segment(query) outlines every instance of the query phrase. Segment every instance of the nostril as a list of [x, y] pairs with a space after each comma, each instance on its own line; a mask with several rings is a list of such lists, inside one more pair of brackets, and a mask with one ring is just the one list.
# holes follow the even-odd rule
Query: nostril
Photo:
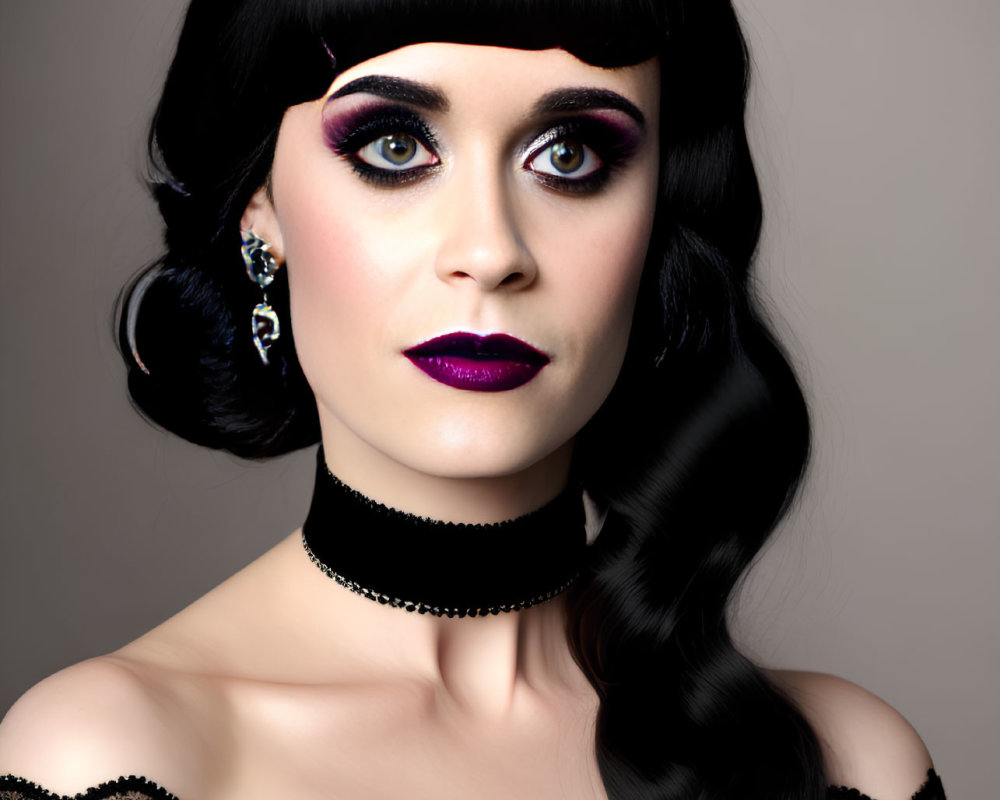
[[519, 242], [491, 240], [483, 241], [482, 235], [473, 238], [471, 234], [463, 239], [453, 239], [442, 244], [435, 258], [435, 272], [441, 280], [463, 283], [469, 279], [485, 290], [503, 289], [512, 291], [521, 289], [531, 284], [535, 275], [536, 267], [528, 251]]

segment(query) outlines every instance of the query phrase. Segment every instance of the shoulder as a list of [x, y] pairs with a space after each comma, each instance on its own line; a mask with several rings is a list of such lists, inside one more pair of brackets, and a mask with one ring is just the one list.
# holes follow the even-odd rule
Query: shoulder
[[878, 800], [909, 800], [927, 779], [932, 760], [920, 736], [902, 715], [878, 696], [847, 680], [824, 673], [769, 669], [768, 674], [796, 705], [816, 733], [822, 749], [828, 778], [832, 785], [852, 787]]
[[11, 773], [32, 781], [53, 792], [71, 795], [124, 775], [143, 775], [173, 789], [180, 773], [197, 767], [181, 727], [184, 723], [174, 696], [175, 690], [153, 672], [111, 655], [78, 663], [52, 675], [28, 690], [10, 709], [0, 724], [0, 775]]

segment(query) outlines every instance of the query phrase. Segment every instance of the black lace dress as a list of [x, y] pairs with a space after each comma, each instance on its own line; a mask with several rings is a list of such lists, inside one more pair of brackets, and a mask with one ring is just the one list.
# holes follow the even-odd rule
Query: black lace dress
[[[0, 800], [179, 800], [175, 796], [153, 782], [136, 776], [122, 777], [80, 793], [73, 798], [52, 793], [29, 781], [10, 775], [0, 777]], [[941, 780], [934, 770], [930, 768], [926, 783], [913, 794], [912, 800], [946, 800]], [[828, 800], [876, 800], [855, 788], [843, 787], [829, 787], [827, 795]]]

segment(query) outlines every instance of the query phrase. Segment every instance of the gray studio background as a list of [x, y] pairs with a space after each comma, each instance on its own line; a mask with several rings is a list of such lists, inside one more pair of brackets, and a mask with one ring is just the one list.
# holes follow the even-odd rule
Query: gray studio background
[[[815, 462], [801, 504], [762, 559], [744, 595], [737, 622], [741, 640], [764, 663], [832, 672], [856, 681], [900, 708], [926, 740], [953, 800], [984, 798], [996, 784], [994, 762], [1000, 749], [1000, 446], [999, 314], [1000, 106], [998, 99], [1000, 5], [993, 0], [829, 2], [745, 0], [739, 2], [758, 67], [750, 117], [766, 201], [767, 219], [759, 270], [812, 401], [816, 427]], [[114, 649], [171, 615], [302, 523], [311, 487], [312, 451], [260, 465], [196, 448], [149, 426], [130, 409], [110, 332], [113, 297], [133, 272], [158, 254], [159, 225], [141, 183], [144, 132], [178, 28], [181, 0], [0, 0], [0, 318], [2, 371], [0, 521], [0, 712], [37, 680], [75, 661]]]

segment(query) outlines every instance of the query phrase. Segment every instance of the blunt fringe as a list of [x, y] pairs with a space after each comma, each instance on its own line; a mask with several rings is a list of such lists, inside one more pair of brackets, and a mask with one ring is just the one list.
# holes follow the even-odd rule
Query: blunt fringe
[[134, 402], [151, 420], [193, 442], [259, 460], [319, 442], [316, 404], [296, 358], [284, 269], [269, 289], [269, 299], [286, 324], [263, 366], [250, 339], [249, 313], [258, 298], [241, 262], [239, 218], [254, 192], [267, 182], [282, 114], [289, 106], [321, 97], [338, 72], [369, 57], [420, 41], [451, 41], [537, 49], [560, 46], [593, 65], [612, 68], [659, 57], [661, 68], [661, 176], [655, 222], [625, 365], [611, 396], [579, 435], [575, 466], [607, 516], [582, 577], [570, 591], [567, 636], [574, 655], [601, 699], [594, 747], [609, 800], [822, 800], [827, 786], [817, 739], [797, 709], [731, 641], [726, 612], [733, 593], [797, 491], [809, 452], [809, 422], [804, 399], [787, 359], [762, 320], [748, 277], [761, 229], [761, 199], [743, 122], [749, 77], [747, 48], [728, 0], [192, 0], [150, 133], [151, 189], [165, 222], [165, 255], [123, 291], [119, 338]]

